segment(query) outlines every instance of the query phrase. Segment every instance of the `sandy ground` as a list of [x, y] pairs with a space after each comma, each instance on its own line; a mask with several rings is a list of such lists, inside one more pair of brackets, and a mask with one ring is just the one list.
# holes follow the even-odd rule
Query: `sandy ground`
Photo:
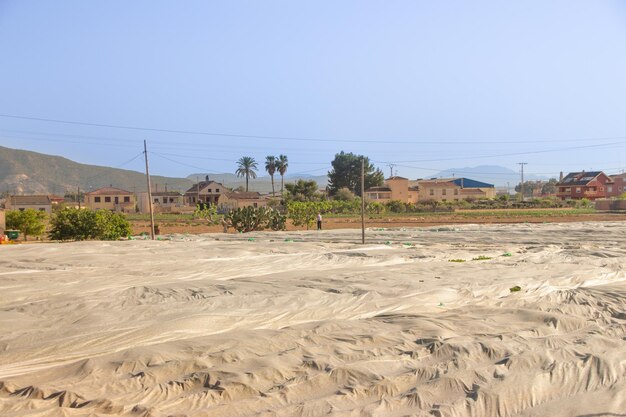
[[15, 416], [501, 416], [626, 417], [626, 222], [559, 224], [471, 225], [405, 229], [368, 230], [368, 244], [360, 245], [360, 231], [343, 229], [319, 231], [188, 236], [175, 234], [171, 240], [21, 245], [0, 246], [0, 416]]

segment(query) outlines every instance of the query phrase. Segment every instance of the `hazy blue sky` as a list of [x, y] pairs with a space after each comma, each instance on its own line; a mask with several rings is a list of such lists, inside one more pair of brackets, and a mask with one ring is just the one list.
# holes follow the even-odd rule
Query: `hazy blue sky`
[[[600, 169], [613, 173], [626, 168], [626, 2], [616, 0], [433, 1], [62, 1], [0, 0], [0, 114], [6, 115], [158, 129], [212, 133], [219, 135], [172, 133], [65, 124], [0, 116], [0, 145], [60, 155], [80, 162], [142, 170], [141, 157], [122, 165], [142, 152], [142, 140], [148, 139], [153, 174], [184, 176], [197, 171], [234, 172], [236, 159], [247, 154], [261, 161], [268, 155], [288, 154], [291, 173], [325, 174], [335, 153], [342, 151], [366, 154], [388, 173], [387, 163], [395, 163], [398, 174], [412, 178], [427, 177], [447, 168], [498, 164], [518, 170], [517, 162], [528, 162], [526, 172], [557, 176], [560, 170]], [[254, 137], [223, 136], [219, 133]]]

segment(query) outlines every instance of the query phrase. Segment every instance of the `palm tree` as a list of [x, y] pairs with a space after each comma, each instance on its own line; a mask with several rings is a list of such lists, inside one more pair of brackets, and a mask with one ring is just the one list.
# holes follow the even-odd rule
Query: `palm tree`
[[274, 175], [276, 171], [276, 157], [274, 156], [267, 156], [266, 158], [265, 167], [266, 171], [267, 171], [271, 178], [272, 189], [272, 193], [273, 197], [275, 195], [274, 182]]
[[286, 155], [285, 155], [280, 154], [276, 162], [276, 168], [279, 173], [281, 176], [281, 194], [283, 193], [284, 189], [284, 174], [286, 173], [288, 166], [288, 159]]
[[237, 165], [238, 163], [238, 168], [236, 171], [237, 177], [246, 177], [246, 193], [248, 190], [248, 182], [249, 178], [256, 178], [256, 174], [255, 170], [258, 169], [257, 164], [253, 157], [244, 156], [238, 160]]

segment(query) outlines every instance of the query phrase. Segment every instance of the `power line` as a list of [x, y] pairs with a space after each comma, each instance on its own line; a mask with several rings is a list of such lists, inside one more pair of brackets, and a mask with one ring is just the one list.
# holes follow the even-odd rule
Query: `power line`
[[195, 135], [225, 137], [232, 137], [256, 139], [264, 139], [298, 141], [325, 142], [362, 143], [379, 143], [412, 144], [465, 144], [469, 142], [473, 144], [526, 143], [560, 142], [626, 139], [626, 136], [600, 137], [576, 138], [542, 138], [507, 140], [492, 140], [486, 141], [482, 138], [454, 138], [454, 141], [449, 138], [439, 139], [432, 138], [426, 139], [399, 140], [387, 139], [376, 139], [372, 140], [354, 139], [322, 138], [297, 137], [293, 136], [276, 136], [260, 135], [238, 134], [222, 132], [213, 132], [145, 127], [113, 124], [85, 122], [26, 116], [5, 114], [0, 114], [0, 117], [27, 120], [74, 125], [143, 131]]
[[618, 146], [626, 145], [626, 141], [622, 141], [618, 142], [614, 142], [602, 144], [588, 145], [545, 150], [541, 150], [520, 152], [475, 156], [467, 155], [460, 157], [456, 157], [432, 159], [397, 161], [380, 161], [378, 162], [388, 164], [394, 162], [398, 164], [402, 163], [425, 162], [438, 162], [455, 160], [472, 159], [492, 158], [508, 156], [514, 156], [545, 153], [560, 152], [567, 150], [571, 150], [603, 147]]

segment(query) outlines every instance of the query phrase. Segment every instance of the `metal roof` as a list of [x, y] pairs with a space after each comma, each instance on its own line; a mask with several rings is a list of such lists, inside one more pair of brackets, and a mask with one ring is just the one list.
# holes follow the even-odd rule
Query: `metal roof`
[[479, 181], [466, 178], [457, 178], [452, 181], [456, 184], [456, 185], [461, 186], [464, 188], [494, 188], [493, 184], [486, 183]]

